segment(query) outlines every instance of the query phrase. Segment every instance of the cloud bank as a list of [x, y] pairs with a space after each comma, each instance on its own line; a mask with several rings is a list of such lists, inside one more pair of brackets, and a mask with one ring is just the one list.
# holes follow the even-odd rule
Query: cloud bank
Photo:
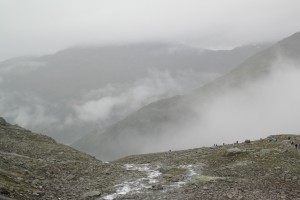
[[[144, 106], [163, 98], [167, 98], [176, 95], [184, 94], [213, 79], [221, 75], [213, 73], [196, 73], [192, 70], [182, 71], [178, 71], [171, 74], [167, 71], [159, 71], [151, 70], [145, 78], [138, 79], [131, 84], [110, 84], [104, 87], [81, 94], [78, 98], [74, 98], [66, 102], [62, 100], [52, 102], [45, 98], [43, 98], [33, 92], [26, 91], [22, 92], [18, 91], [0, 91], [0, 110], [1, 116], [6, 117], [8, 121], [38, 132], [47, 133], [62, 142], [70, 143], [78, 139], [83, 135], [87, 134], [96, 129], [101, 130], [110, 125], [124, 118]], [[15, 69], [20, 73], [26, 73], [26, 71], [10, 68], [7, 73], [14, 72]]]
[[220, 48], [237, 46], [248, 43], [256, 43], [279, 39], [287, 35], [300, 30], [299, 22], [300, 18], [299, 8], [300, 4], [299, 0], [267, 0], [263, 1], [255, 0], [247, 0], [243, 1], [233, 0], [221, 1], [217, 0], [205, 1], [191, 0], [187, 1], [179, 0], [91, 0], [87, 1], [81, 0], [63, 0], [41, 1], [32, 0], [22, 1], [1, 0], [0, 5], [0, 11], [1, 15], [0, 22], [1, 27], [0, 40], [1, 45], [0, 50], [1, 59], [16, 56], [32, 54], [43, 54], [53, 52], [70, 46], [82, 44], [100, 44], [123, 43], [145, 41], [174, 41], [209, 48]]
[[172, 75], [167, 71], [159, 71], [151, 70], [148, 77], [136, 81], [132, 84], [126, 85], [110, 85], [95, 91], [91, 91], [87, 94], [83, 95], [84, 97], [81, 101], [77, 102], [73, 105], [76, 114], [75, 118], [85, 121], [91, 121], [96, 122], [105, 126], [109, 125], [127, 116], [131, 113], [147, 105], [160, 99], [167, 98], [177, 95], [181, 95], [187, 93], [205, 83], [219, 76], [218, 74], [212, 73], [196, 73], [192, 71], [178, 71]]
[[211, 146], [214, 144], [233, 143], [237, 140], [241, 142], [247, 139], [258, 139], [273, 134], [299, 134], [300, 130], [300, 126], [299, 122], [300, 116], [300, 92], [299, 88], [300, 84], [300, 67], [290, 66], [281, 63], [280, 66], [276, 66], [269, 76], [253, 83], [248, 84], [239, 89], [233, 89], [210, 102], [204, 110], [199, 111], [199, 117], [187, 120], [188, 122], [179, 126], [169, 127], [170, 131], [165, 133], [162, 137], [154, 140], [152, 145], [148, 145], [142, 152], [164, 151], [170, 149], [183, 149], [202, 146]]

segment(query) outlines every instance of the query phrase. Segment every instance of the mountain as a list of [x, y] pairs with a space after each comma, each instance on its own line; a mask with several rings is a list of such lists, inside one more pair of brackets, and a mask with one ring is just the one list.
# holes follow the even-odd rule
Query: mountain
[[[203, 116], [204, 111], [208, 108], [209, 103], [217, 100], [233, 90], [243, 90], [243, 87], [254, 83], [258, 84], [273, 71], [275, 62], [282, 60], [287, 60], [291, 63], [296, 64], [300, 62], [300, 32], [295, 34], [277, 43], [271, 47], [261, 51], [247, 59], [236, 68], [225, 75], [199, 88], [187, 95], [183, 95], [161, 100], [148, 105], [133, 113], [124, 119], [109, 127], [103, 132], [94, 132], [83, 137], [72, 145], [75, 148], [96, 156], [104, 160], [114, 159], [126, 155], [144, 152], [167, 150], [168, 146], [172, 147], [172, 140], [174, 143], [175, 134], [178, 130], [182, 130], [180, 139], [192, 141], [195, 138], [184, 138], [185, 132], [184, 126], [189, 126], [189, 121], [194, 121], [195, 124], [200, 124]], [[276, 69], [283, 69], [282, 65], [278, 65]], [[206, 137], [203, 132], [202, 140]], [[280, 83], [280, 79], [275, 81]], [[201, 136], [196, 138], [201, 140]], [[165, 142], [165, 147], [161, 142]], [[218, 126], [217, 122], [214, 126]], [[197, 145], [196, 140], [194, 144]]]
[[247, 141], [236, 144], [230, 144], [191, 149], [182, 151], [172, 151], [152, 154], [136, 155], [130, 156], [111, 162], [104, 163], [92, 157], [61, 144], [57, 143], [50, 137], [32, 132], [21, 127], [7, 123], [4, 119], [0, 118], [0, 200], [69, 199], [161, 199], [243, 199], [247, 200], [258, 199], [277, 199], [280, 194], [280, 199], [297, 199], [300, 194], [299, 185], [300, 173], [299, 168], [300, 152], [294, 145], [300, 143], [300, 135], [274, 135], [255, 141]]
[[[162, 43], [143, 43], [128, 45], [76, 47], [63, 50], [51, 55], [36, 57], [25, 57], [11, 59], [0, 63], [0, 112], [10, 122], [19, 124], [34, 131], [42, 131], [60, 141], [66, 143], [71, 143], [86, 133], [103, 128], [116, 122], [142, 107], [154, 101], [187, 92], [204, 83], [223, 74], [268, 45], [251, 45], [240, 47], [230, 50], [209, 50], [199, 49], [183, 45]], [[97, 114], [88, 106], [95, 103], [105, 110], [99, 110]], [[107, 104], [105, 104], [107, 99], [115, 99], [118, 105], [112, 104], [106, 113]], [[128, 106], [128, 102], [119, 103], [123, 97], [133, 105]], [[147, 93], [140, 91], [142, 86], [148, 89]], [[135, 95], [130, 93], [138, 93]]]

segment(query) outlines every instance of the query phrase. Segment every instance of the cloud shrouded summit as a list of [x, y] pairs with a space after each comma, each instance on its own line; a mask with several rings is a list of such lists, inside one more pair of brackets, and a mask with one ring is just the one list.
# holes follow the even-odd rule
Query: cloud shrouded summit
[[241, 141], [243, 139], [264, 136], [277, 132], [296, 133], [300, 129], [297, 120], [300, 116], [299, 108], [300, 93], [298, 89], [300, 82], [299, 53], [300, 31], [287, 38], [245, 60], [242, 64], [228, 73], [216, 79], [186, 95], [177, 96], [152, 103], [135, 112], [101, 132], [95, 132], [85, 136], [72, 145], [77, 148], [104, 159], [112, 159], [131, 154], [161, 151], [169, 149], [182, 149], [217, 143], [231, 143], [237, 139]]
[[192, 44], [202, 47], [222, 48], [235, 46], [248, 43], [255, 43], [268, 40], [277, 40], [300, 29], [299, 21], [300, 17], [299, 9], [300, 5], [299, 0], [267, 0], [263, 1], [255, 0], [240, 1], [236, 0], [220, 1], [216, 0], [208, 1], [189, 0], [191, 1], [175, 0], [130, 0], [126, 1], [118, 0], [93, 0], [89, 1], [77, 0], [67, 0], [37, 1], [33, 0], [21, 1], [1, 0], [0, 5], [0, 23], [1, 27], [0, 40], [0, 60], [15, 56], [50, 53], [69, 46], [87, 44], [104, 44], [149, 41], [173, 41]]

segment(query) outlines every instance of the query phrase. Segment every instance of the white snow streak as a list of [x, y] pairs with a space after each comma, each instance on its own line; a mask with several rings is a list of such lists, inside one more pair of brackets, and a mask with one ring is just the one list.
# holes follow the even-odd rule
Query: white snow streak
[[133, 193], [138, 193], [140, 190], [145, 189], [151, 188], [151, 184], [156, 183], [158, 182], [156, 178], [157, 178], [162, 174], [158, 171], [150, 168], [148, 164], [127, 164], [126, 163], [125, 168], [130, 171], [134, 171], [145, 172], [146, 174], [146, 178], [141, 178], [131, 181], [126, 181], [122, 183], [115, 186], [117, 189], [116, 193], [109, 195], [106, 196], [100, 199], [108, 200], [112, 200], [119, 196], [124, 195], [130, 192]]

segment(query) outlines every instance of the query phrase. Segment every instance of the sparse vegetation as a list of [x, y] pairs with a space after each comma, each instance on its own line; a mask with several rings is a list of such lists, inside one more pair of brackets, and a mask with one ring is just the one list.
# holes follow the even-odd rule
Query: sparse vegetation
[[103, 163], [90, 156], [58, 143], [48, 137], [25, 130], [3, 122], [0, 126], [0, 152], [1, 156], [0, 169], [0, 191], [2, 195], [17, 199], [76, 199], [80, 198], [95, 199], [115, 193], [118, 185], [128, 182], [146, 184], [142, 182], [150, 171], [128, 170], [124, 167], [128, 164], [147, 166], [155, 174], [156, 180], [150, 183], [151, 189], [145, 186], [137, 193], [133, 191], [116, 197], [120, 199], [147, 199], [151, 198], [160, 199], [265, 199], [297, 199], [300, 195], [300, 149], [296, 149], [290, 142], [300, 143], [300, 135], [276, 135], [250, 143], [230, 144], [217, 147], [206, 147], [187, 150], [128, 156], [109, 163]]

